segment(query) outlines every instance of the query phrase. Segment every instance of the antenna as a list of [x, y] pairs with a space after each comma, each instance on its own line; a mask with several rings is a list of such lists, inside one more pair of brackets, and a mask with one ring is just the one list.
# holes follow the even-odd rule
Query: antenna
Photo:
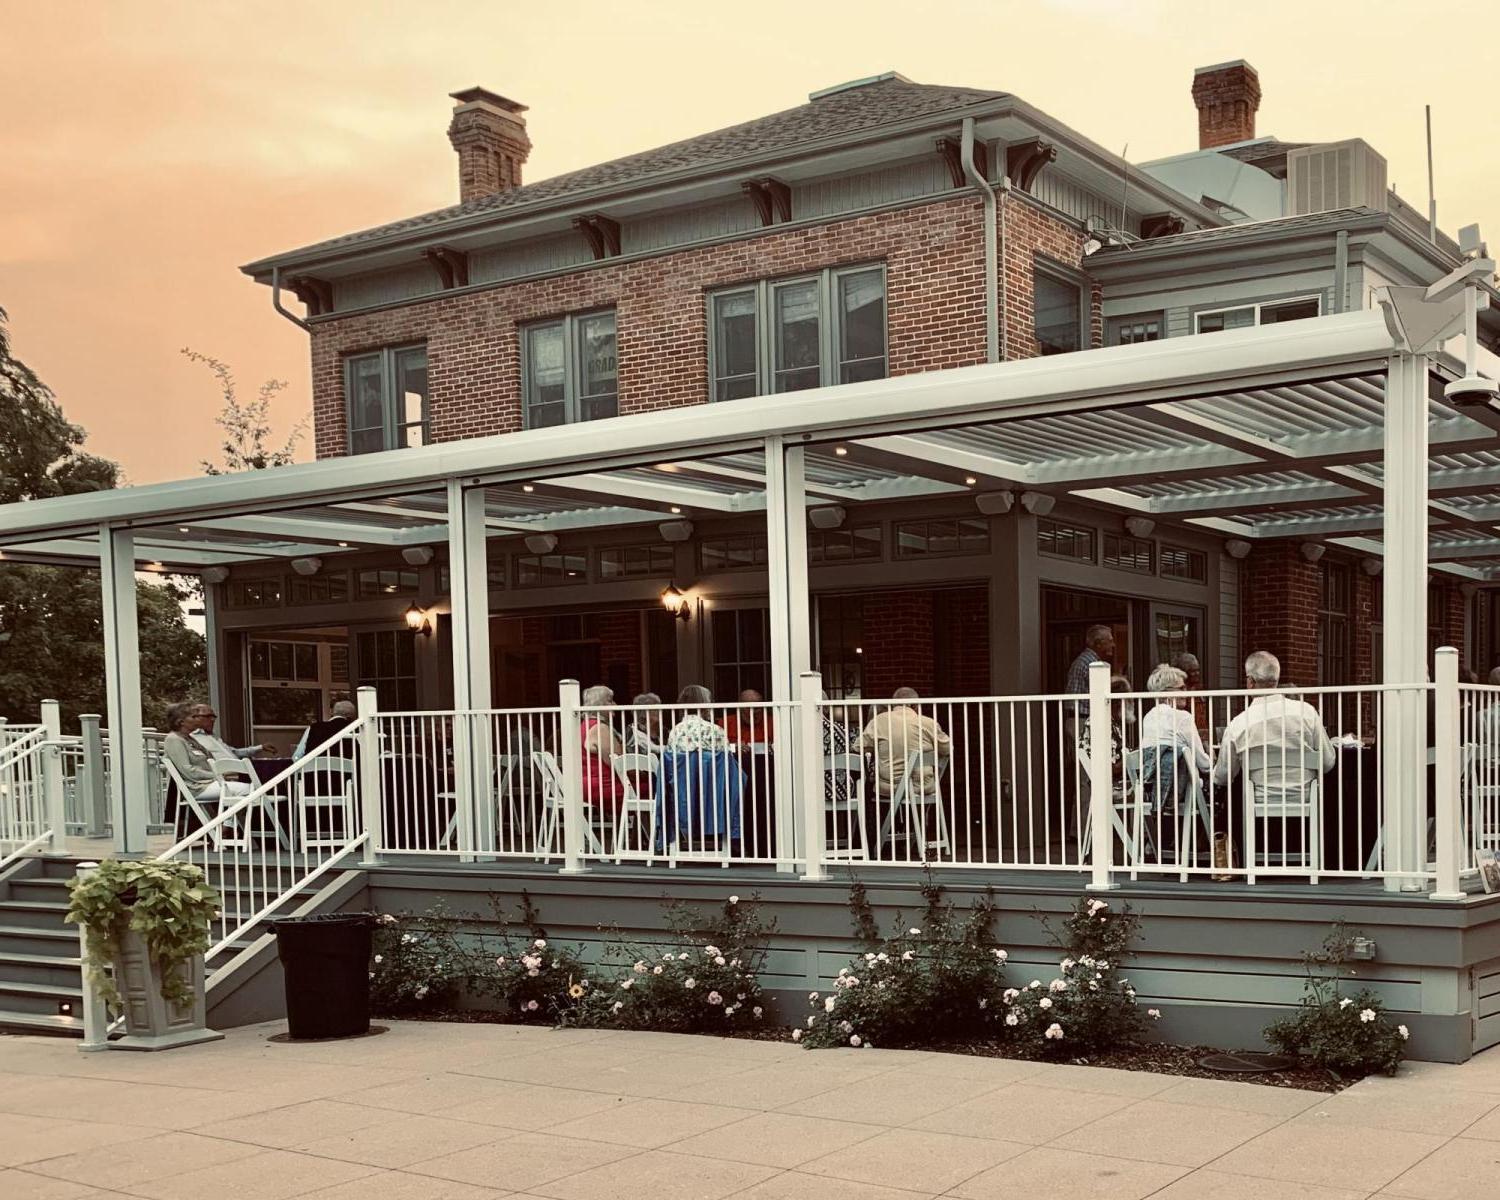
[[1437, 223], [1434, 178], [1431, 106], [1430, 104], [1425, 106], [1426, 127], [1426, 142], [1429, 194], [1429, 239], [1432, 244], [1437, 244]]
[[1125, 143], [1121, 156], [1124, 167], [1121, 213], [1119, 228], [1122, 232], [1127, 230], [1128, 226], [1127, 212], [1130, 165], [1128, 161], [1128, 155], [1129, 143]]

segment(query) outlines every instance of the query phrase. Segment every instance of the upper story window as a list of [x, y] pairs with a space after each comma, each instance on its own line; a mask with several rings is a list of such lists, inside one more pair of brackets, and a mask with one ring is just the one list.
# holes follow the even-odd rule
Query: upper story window
[[1200, 312], [1196, 314], [1196, 333], [1213, 332], [1315, 317], [1321, 314], [1321, 299], [1316, 295]]
[[565, 317], [522, 327], [522, 385], [526, 428], [538, 428], [610, 417], [618, 414], [617, 347], [615, 312], [610, 310]]
[[348, 444], [350, 453], [357, 454], [426, 444], [429, 439], [429, 392], [426, 347], [420, 346], [393, 348], [352, 356], [345, 360], [345, 392], [347, 399]]
[[1034, 326], [1039, 352], [1043, 356], [1079, 351], [1086, 343], [1084, 325], [1086, 311], [1082, 282], [1061, 268], [1038, 263], [1033, 270]]
[[882, 266], [827, 269], [811, 276], [757, 283], [716, 292], [709, 296], [710, 364], [713, 400], [726, 400], [885, 377], [887, 371], [885, 273]]
[[1160, 340], [1163, 335], [1163, 325], [1162, 312], [1151, 313], [1112, 318], [1109, 323], [1108, 345], [1123, 345]]

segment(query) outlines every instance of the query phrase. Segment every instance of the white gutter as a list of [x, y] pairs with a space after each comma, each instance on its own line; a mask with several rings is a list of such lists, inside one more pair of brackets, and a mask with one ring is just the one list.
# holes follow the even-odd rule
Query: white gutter
[[974, 159], [975, 123], [973, 117], [965, 117], [962, 123], [961, 160], [966, 177], [980, 192], [983, 198], [985, 262], [985, 290], [987, 362], [994, 363], [1000, 361], [999, 313], [1000, 301], [998, 283], [997, 216], [995, 190], [978, 170]]

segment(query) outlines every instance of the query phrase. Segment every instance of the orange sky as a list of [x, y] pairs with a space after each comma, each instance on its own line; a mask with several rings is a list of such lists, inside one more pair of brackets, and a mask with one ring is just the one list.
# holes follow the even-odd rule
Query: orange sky
[[1427, 203], [1421, 105], [1434, 104], [1440, 222], [1447, 230], [1475, 220], [1500, 244], [1500, 163], [1494, 147], [1494, 72], [1468, 69], [1467, 49], [1491, 47], [1497, 30], [1494, 4], [1471, 0], [1218, 6], [1163, 0], [991, 0], [973, 3], [650, 2], [538, 4], [426, 1], [0, 0], [0, 306], [9, 310], [15, 347], [89, 432], [92, 449], [122, 461], [133, 483], [192, 475], [215, 445], [213, 380], [177, 353], [185, 345], [230, 361], [248, 394], [267, 376], [289, 380], [277, 413], [287, 426], [308, 407], [306, 336], [271, 311], [269, 293], [238, 274], [237, 266], [256, 257], [455, 201], [457, 163], [444, 135], [452, 90], [479, 83], [531, 105], [529, 181], [795, 105], [815, 88], [893, 68], [918, 81], [1007, 89], [1136, 161], [1195, 147], [1192, 67], [1243, 56], [1259, 70], [1264, 94], [1258, 132], [1298, 141], [1363, 136], [1390, 161], [1390, 181], [1419, 208]]

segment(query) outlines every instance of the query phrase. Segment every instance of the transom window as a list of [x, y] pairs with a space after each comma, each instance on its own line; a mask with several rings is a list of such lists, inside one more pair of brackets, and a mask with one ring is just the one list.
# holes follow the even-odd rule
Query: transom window
[[703, 539], [699, 546], [700, 567], [704, 572], [746, 568], [767, 564], [767, 539], [765, 533], [746, 533]]
[[523, 387], [526, 428], [537, 428], [612, 417], [618, 414], [618, 397], [616, 319], [613, 310], [566, 316], [565, 318], [526, 326], [521, 330]]
[[411, 595], [417, 593], [419, 586], [419, 576], [417, 570], [395, 569], [365, 569], [357, 572], [357, 590], [360, 598], [374, 598], [385, 595]]
[[887, 373], [885, 272], [882, 266], [828, 269], [811, 276], [757, 283], [712, 293], [709, 298], [710, 364], [713, 400], [725, 400], [884, 377]]
[[1095, 557], [1095, 532], [1092, 528], [1042, 518], [1037, 523], [1037, 547], [1039, 554], [1093, 563]]
[[1163, 577], [1199, 583], [1207, 583], [1207, 557], [1204, 552], [1185, 547], [1162, 544], [1159, 553], [1159, 572]]
[[1316, 317], [1321, 313], [1321, 298], [1316, 295], [1200, 312], [1195, 315], [1197, 333], [1214, 332]]
[[1085, 308], [1081, 283], [1061, 268], [1039, 264], [1033, 268], [1034, 325], [1039, 354], [1044, 356], [1078, 351], [1084, 347], [1084, 318]]
[[287, 597], [290, 604], [311, 604], [339, 602], [348, 600], [349, 577], [344, 571], [310, 577], [290, 576], [287, 580]]
[[1155, 544], [1150, 540], [1105, 533], [1104, 538], [1103, 566], [1149, 574], [1155, 571]]
[[516, 583], [520, 587], [574, 585], [588, 583], [587, 558], [584, 554], [551, 553], [538, 555], [515, 555], [514, 560]]
[[909, 521], [896, 523], [894, 530], [897, 557], [944, 556], [979, 554], [988, 552], [990, 545], [988, 520], [981, 518], [962, 518]]
[[881, 528], [878, 524], [826, 530], [811, 529], [808, 533], [808, 559], [810, 563], [828, 563], [861, 560], [879, 560], [882, 556]]
[[429, 441], [429, 391], [426, 346], [411, 346], [385, 349], [349, 357], [345, 361], [345, 383], [349, 452], [355, 454], [423, 445]]
[[601, 579], [610, 579], [631, 577], [670, 576], [673, 572], [675, 564], [675, 550], [668, 544], [646, 544], [603, 548], [598, 553], [599, 574]]
[[278, 607], [282, 602], [282, 582], [278, 579], [233, 580], [229, 586], [229, 603], [230, 607], [245, 608]]

